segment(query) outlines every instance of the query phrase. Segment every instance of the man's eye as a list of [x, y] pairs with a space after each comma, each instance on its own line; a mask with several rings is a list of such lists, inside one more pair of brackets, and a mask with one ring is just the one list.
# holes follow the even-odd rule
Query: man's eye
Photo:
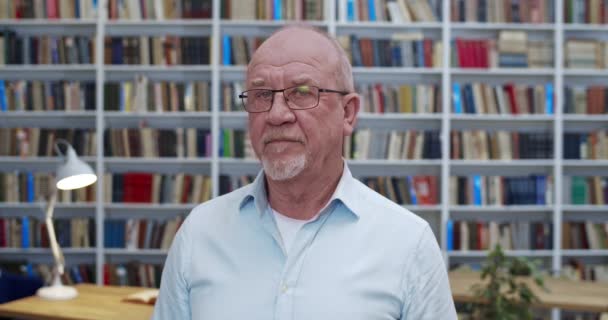
[[270, 91], [261, 91], [256, 93], [256, 98], [264, 99], [268, 99], [272, 97], [272, 92]]

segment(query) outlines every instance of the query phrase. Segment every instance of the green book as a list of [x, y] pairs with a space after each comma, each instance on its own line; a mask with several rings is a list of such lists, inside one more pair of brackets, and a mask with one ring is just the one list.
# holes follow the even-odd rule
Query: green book
[[587, 182], [585, 177], [572, 177], [571, 190], [571, 196], [572, 204], [588, 204], [587, 199], [589, 199], [589, 192]]

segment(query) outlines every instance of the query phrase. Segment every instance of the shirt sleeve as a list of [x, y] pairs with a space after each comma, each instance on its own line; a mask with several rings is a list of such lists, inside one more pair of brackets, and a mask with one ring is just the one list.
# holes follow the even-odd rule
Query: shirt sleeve
[[186, 230], [186, 226], [184, 223], [177, 233], [170, 248], [164, 267], [162, 274], [160, 290], [158, 298], [156, 302], [152, 318], [153, 320], [176, 319], [188, 320], [192, 318], [189, 303], [189, 290], [184, 271], [188, 265], [188, 258], [190, 249]]
[[418, 244], [414, 253], [406, 264], [403, 286], [405, 301], [404, 301], [401, 320], [436, 319], [455, 320], [457, 317], [449, 282], [448, 275], [442, 255], [436, 240], [429, 226], [427, 225]]

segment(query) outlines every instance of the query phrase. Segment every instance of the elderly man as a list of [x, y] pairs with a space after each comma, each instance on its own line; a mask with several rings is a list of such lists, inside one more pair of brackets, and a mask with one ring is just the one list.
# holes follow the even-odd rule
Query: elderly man
[[252, 184], [198, 206], [191, 213], [175, 237], [163, 271], [160, 293], [152, 319], [316, 319], [457, 319], [445, 267], [438, 245], [428, 224], [410, 212], [374, 192], [353, 178], [341, 155], [343, 138], [354, 131], [361, 98], [354, 92], [351, 66], [345, 54], [335, 40], [321, 32], [308, 27], [287, 27], [273, 34], [255, 53], [248, 67], [246, 81], [247, 90], [241, 94], [244, 108], [249, 114], [249, 129], [253, 148], [264, 168]]

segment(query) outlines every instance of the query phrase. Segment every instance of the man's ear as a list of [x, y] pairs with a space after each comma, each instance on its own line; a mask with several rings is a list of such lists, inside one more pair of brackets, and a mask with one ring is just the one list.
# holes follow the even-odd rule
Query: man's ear
[[347, 136], [351, 135], [355, 128], [360, 107], [360, 96], [356, 93], [350, 93], [343, 97], [344, 108], [343, 131], [343, 135]]

